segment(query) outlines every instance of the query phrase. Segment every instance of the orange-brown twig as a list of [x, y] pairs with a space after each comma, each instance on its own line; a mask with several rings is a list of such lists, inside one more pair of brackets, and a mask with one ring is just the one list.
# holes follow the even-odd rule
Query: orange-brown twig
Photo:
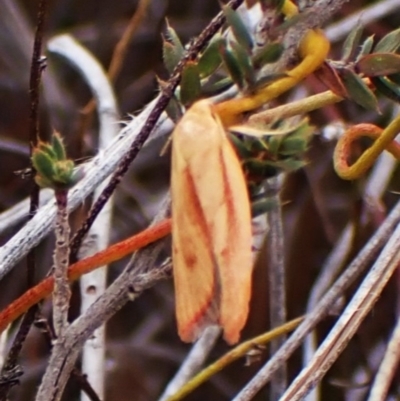
[[[68, 267], [68, 278], [70, 282], [76, 280], [81, 276], [99, 267], [120, 259], [129, 254], [151, 243], [168, 235], [171, 231], [171, 219], [165, 219], [156, 225], [148, 228], [137, 234], [125, 240], [115, 244], [106, 249], [95, 254]], [[12, 322], [28, 310], [32, 306], [39, 302], [51, 294], [54, 284], [54, 277], [48, 277], [35, 286], [30, 289], [0, 312], [0, 334]]]

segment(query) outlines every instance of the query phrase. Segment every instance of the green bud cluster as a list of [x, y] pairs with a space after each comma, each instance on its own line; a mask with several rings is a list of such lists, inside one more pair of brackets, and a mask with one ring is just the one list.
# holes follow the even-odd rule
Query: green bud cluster
[[33, 151], [32, 158], [32, 164], [36, 171], [35, 182], [41, 187], [48, 187], [57, 190], [65, 190], [70, 188], [78, 182], [83, 176], [82, 170], [76, 169], [73, 161], [67, 158], [64, 144], [60, 135], [56, 131], [53, 135], [50, 143], [40, 141], [37, 146]]

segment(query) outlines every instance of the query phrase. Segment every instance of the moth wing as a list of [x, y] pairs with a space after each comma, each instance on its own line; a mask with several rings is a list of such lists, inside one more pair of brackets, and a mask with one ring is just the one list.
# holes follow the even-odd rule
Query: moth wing
[[[199, 181], [204, 182], [203, 173], [210, 179], [210, 166], [214, 171], [217, 167], [218, 160], [215, 156], [216, 137], [213, 133], [215, 128], [201, 104], [196, 103], [184, 116], [175, 129], [173, 134], [171, 187], [172, 191], [172, 218], [173, 254], [173, 265], [178, 333], [183, 341], [192, 341], [196, 339], [206, 325], [218, 322], [218, 308], [215, 302], [216, 288], [215, 274], [216, 268], [216, 263], [211, 244], [210, 232], [199, 197]], [[211, 141], [206, 140], [205, 136], [210, 137]]]
[[238, 158], [232, 145], [227, 136], [218, 116], [213, 115], [209, 102], [197, 105], [204, 108], [202, 122], [207, 117], [210, 121], [207, 125], [209, 129], [201, 134], [202, 140], [207, 142], [211, 147], [206, 158], [198, 149], [191, 156], [192, 160], [197, 160], [196, 164], [205, 166], [199, 174], [191, 173], [195, 179], [194, 183], [209, 234], [212, 250], [216, 262], [216, 285], [215, 298], [218, 303], [219, 315], [218, 323], [223, 327], [225, 340], [229, 343], [236, 343], [239, 339], [241, 331], [247, 320], [251, 290], [252, 264], [252, 243], [251, 210], [246, 181]]
[[220, 315], [220, 324], [224, 330], [224, 339], [231, 344], [236, 343], [239, 339], [241, 331], [247, 320], [251, 290], [252, 266], [252, 250], [251, 208], [246, 183], [241, 166], [233, 147], [227, 138], [224, 139], [229, 143], [221, 147], [220, 162], [223, 178], [223, 189], [225, 201], [219, 211], [214, 216], [214, 231], [212, 235], [215, 255], [217, 260], [220, 286], [221, 290]]
[[173, 134], [173, 159], [172, 192], [174, 277], [176, 293], [178, 329], [182, 339], [190, 342], [207, 323], [218, 323], [223, 327], [225, 339], [230, 343], [236, 342], [246, 321], [251, 288], [251, 216], [246, 184], [238, 158], [217, 116], [213, 115], [209, 101], [200, 101], [193, 105], [181, 120]]

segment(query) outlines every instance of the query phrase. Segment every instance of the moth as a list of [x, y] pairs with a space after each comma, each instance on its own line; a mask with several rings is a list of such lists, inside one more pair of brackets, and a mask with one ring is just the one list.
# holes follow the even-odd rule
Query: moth
[[247, 319], [251, 291], [252, 257], [251, 247], [252, 239], [250, 203], [246, 183], [239, 160], [218, 116], [213, 110], [212, 104], [206, 100], [200, 100], [192, 105], [177, 125], [172, 135], [172, 172], [171, 177], [172, 205], [173, 270], [176, 304], [176, 315], [179, 335], [183, 341], [191, 342], [197, 339], [206, 326], [215, 325], [221, 326], [226, 341], [231, 344], [236, 343]]

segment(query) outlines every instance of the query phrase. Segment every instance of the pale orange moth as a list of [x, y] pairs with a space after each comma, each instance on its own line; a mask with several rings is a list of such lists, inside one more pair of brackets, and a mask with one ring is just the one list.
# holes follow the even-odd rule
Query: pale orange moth
[[250, 204], [245, 180], [240, 163], [234, 149], [227, 136], [220, 120], [209, 101], [202, 100], [195, 103], [184, 115], [173, 132], [171, 189], [172, 197], [173, 274], [174, 278], [178, 332], [182, 340], [188, 342], [195, 341], [207, 325], [220, 325], [223, 330], [225, 340], [231, 344], [236, 343], [247, 318], [251, 291], [252, 260], [251, 245], [252, 240]]

